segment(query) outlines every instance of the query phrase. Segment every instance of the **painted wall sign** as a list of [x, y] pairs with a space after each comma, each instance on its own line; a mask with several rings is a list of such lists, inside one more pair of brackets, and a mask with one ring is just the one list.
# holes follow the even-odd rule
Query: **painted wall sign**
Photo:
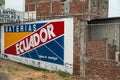
[[[11, 58], [17, 57], [17, 60], [24, 58], [24, 59], [28, 59], [30, 64], [31, 59], [33, 61], [41, 62], [41, 64], [43, 64], [47, 65], [51, 64], [51, 68], [52, 66], [56, 66], [58, 69], [62, 70], [63, 67], [68, 66], [65, 68], [69, 68], [68, 71], [68, 72], [72, 74], [73, 70], [73, 50], [73, 20], [72, 18], [68, 18], [66, 19], [53, 20], [37, 22], [24, 24], [14, 25], [4, 25], [2, 28], [2, 35], [3, 33], [2, 40], [2, 53], [3, 53], [9, 56], [14, 56]], [[42, 67], [45, 68], [45, 66]]]

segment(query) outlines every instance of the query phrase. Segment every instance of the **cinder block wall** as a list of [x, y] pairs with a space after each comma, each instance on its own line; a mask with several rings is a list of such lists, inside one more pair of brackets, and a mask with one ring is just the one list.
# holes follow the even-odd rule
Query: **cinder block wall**
[[[89, 29], [92, 31], [88, 34], [92, 39], [99, 39], [106, 38], [108, 43], [109, 44], [113, 46], [117, 45], [116, 46], [116, 48], [118, 51], [120, 46], [119, 41], [119, 25], [112, 23], [114, 24], [107, 23], [105, 24], [100, 24], [102, 25], [98, 24], [99, 25], [95, 24], [90, 26]], [[90, 29], [90, 28], [91, 28], [92, 29]]]

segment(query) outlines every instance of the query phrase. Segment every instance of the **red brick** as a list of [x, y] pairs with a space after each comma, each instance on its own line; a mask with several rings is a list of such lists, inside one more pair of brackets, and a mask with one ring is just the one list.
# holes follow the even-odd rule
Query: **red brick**
[[[35, 6], [31, 7], [27, 7], [31, 5], [31, 3], [34, 4], [37, 2], [35, 1], [39, 2], [37, 5], [37, 12], [36, 10], [37, 14], [37, 18], [39, 16], [46, 16], [50, 15], [50, 0], [25, 0], [25, 11], [30, 11], [28, 10], [33, 11], [35, 10]], [[81, 1], [79, 0], [70, 0], [70, 8], [69, 13], [72, 14], [83, 15], [84, 12], [84, 18], [88, 18], [88, 0]], [[98, 4], [98, 1], [101, 3], [99, 3], [100, 5], [95, 8], [93, 8], [93, 0], [91, 0], [91, 12], [90, 10], [91, 14], [91, 18], [100, 18], [107, 17], [108, 15], [108, 0], [100, 1], [98, 0], [97, 1]], [[60, 15], [65, 13], [63, 8], [64, 8], [63, 2], [62, 4], [59, 0], [57, 1], [53, 1], [52, 4], [52, 15]], [[102, 4], [106, 4], [107, 8], [107, 9], [106, 11], [102, 10]], [[100, 16], [95, 16], [95, 15], [99, 15]], [[28, 9], [29, 8], [31, 9]]]

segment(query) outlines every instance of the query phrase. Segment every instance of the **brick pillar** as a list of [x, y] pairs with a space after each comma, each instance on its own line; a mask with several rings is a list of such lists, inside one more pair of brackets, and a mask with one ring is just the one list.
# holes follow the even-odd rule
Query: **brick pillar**
[[87, 40], [86, 39], [87, 37], [86, 32], [87, 28], [86, 30], [87, 24], [87, 23], [83, 21], [79, 21], [81, 20], [79, 19], [74, 18], [74, 60], [73, 67], [74, 65], [73, 70], [73, 74], [76, 75], [80, 75], [80, 77], [84, 79], [85, 77], [85, 70], [86, 72], [85, 68], [85, 64], [86, 54], [86, 49], [87, 51], [86, 46]]

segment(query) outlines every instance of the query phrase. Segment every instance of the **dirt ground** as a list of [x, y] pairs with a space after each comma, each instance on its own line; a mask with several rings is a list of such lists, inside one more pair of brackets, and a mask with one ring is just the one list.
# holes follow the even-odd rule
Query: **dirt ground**
[[8, 60], [1, 59], [0, 62], [0, 80], [79, 80], [75, 78], [77, 77], [74, 77], [70, 75], [69, 75], [65, 77], [61, 76], [56, 72], [42, 71], [37, 71], [33, 69], [22, 65]]

